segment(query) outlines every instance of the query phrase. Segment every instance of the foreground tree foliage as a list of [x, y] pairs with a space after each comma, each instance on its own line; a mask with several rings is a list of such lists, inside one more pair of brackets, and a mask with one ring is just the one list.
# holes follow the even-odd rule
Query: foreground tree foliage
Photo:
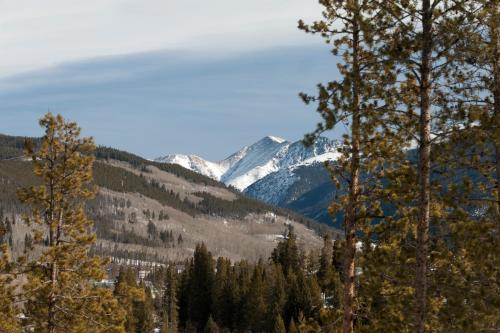
[[389, 138], [381, 135], [384, 131], [385, 110], [382, 106], [384, 99], [385, 88], [395, 80], [394, 75], [387, 67], [382, 66], [374, 50], [380, 39], [378, 35], [385, 25], [384, 13], [381, 9], [378, 1], [363, 1], [359, 0], [339, 1], [320, 0], [323, 9], [323, 19], [310, 25], [299, 21], [299, 28], [308, 33], [319, 34], [332, 46], [331, 51], [333, 55], [342, 57], [342, 61], [336, 65], [342, 79], [318, 85], [318, 94], [314, 96], [300, 94], [306, 104], [317, 102], [317, 111], [325, 121], [319, 124], [315, 132], [306, 136], [305, 143], [310, 144], [324, 131], [343, 125], [350, 126], [342, 141], [341, 155], [333, 164], [326, 164], [338, 188], [345, 187], [345, 191], [330, 207], [330, 214], [336, 218], [343, 220], [345, 235], [343, 281], [343, 332], [352, 333], [354, 329], [356, 306], [356, 287], [355, 283], [357, 234], [375, 217], [381, 215], [379, 201], [373, 197], [373, 189], [378, 186], [376, 178], [365, 176], [375, 171], [380, 162], [381, 156], [377, 147]]
[[[19, 309], [13, 305], [15, 300], [13, 289], [15, 285], [12, 274], [11, 259], [9, 255], [9, 248], [7, 244], [1, 244], [0, 251], [1, 256], [0, 259], [0, 332], [5, 333], [12, 333], [21, 332], [21, 326], [17, 319], [17, 316]], [[0, 230], [3, 234], [4, 231]]]
[[[319, 85], [318, 96], [302, 96], [307, 103], [316, 102], [324, 121], [314, 134], [333, 128], [342, 128], [342, 116], [347, 116], [350, 125], [344, 145], [344, 154], [335, 165], [334, 182], [344, 181], [346, 195], [332, 204], [333, 218], [344, 218], [346, 230], [346, 244], [342, 245], [345, 265], [341, 283], [344, 290], [344, 331], [377, 332], [440, 332], [493, 330], [498, 327], [498, 257], [494, 249], [498, 247], [498, 207], [499, 165], [498, 150], [500, 123], [497, 110], [499, 103], [499, 1], [405, 1], [319, 1], [324, 8], [324, 19], [309, 26], [300, 23], [300, 28], [312, 33], [320, 33], [332, 47], [332, 54], [337, 55], [342, 45], [342, 59], [339, 69], [345, 81]], [[352, 189], [357, 182], [369, 181], [371, 176], [378, 180], [366, 186], [375, 194], [367, 197], [360, 183], [358, 224], [353, 227], [349, 212], [355, 202]], [[364, 53], [362, 69], [377, 69], [379, 73], [355, 71], [356, 30], [366, 39], [359, 47]], [[362, 241], [357, 264], [360, 274], [356, 277], [345, 263], [355, 264], [352, 238]], [[369, 98], [355, 107], [356, 75], [363, 75], [361, 98]], [[360, 140], [356, 143], [356, 122], [362, 126]], [[370, 82], [374, 82], [385, 91], [371, 90]], [[370, 23], [360, 24], [358, 31], [355, 24], [368, 18]], [[363, 157], [371, 168], [363, 166]], [[306, 140], [314, 140], [315, 136], [308, 135]], [[372, 205], [382, 210], [369, 210]], [[370, 222], [365, 217], [375, 217]]]
[[122, 332], [123, 312], [110, 290], [95, 287], [94, 282], [99, 281], [105, 277], [104, 266], [106, 262], [102, 258], [88, 256], [88, 252], [96, 237], [91, 232], [92, 222], [85, 217], [84, 210], [84, 200], [94, 197], [95, 190], [91, 187], [94, 144], [90, 138], [79, 138], [80, 130], [76, 123], [66, 122], [60, 115], [54, 116], [49, 113], [40, 120], [40, 125], [46, 130], [39, 148], [36, 152], [29, 143], [26, 148], [26, 156], [32, 160], [34, 173], [40, 180], [40, 185], [22, 189], [18, 193], [19, 199], [31, 208], [31, 214], [25, 217], [25, 221], [32, 229], [35, 248], [41, 253], [29, 262], [20, 261], [27, 282], [22, 285], [23, 296], [26, 300], [24, 312], [36, 332]]
[[442, 121], [442, 127], [453, 128], [452, 134], [448, 141], [439, 145], [442, 150], [455, 152], [450, 156], [438, 152], [437, 162], [451, 171], [453, 179], [443, 190], [446, 194], [442, 209], [442, 219], [446, 218], [446, 224], [442, 229], [443, 236], [448, 236], [449, 244], [441, 253], [442, 269], [437, 271], [439, 279], [437, 283], [445, 301], [440, 312], [444, 330], [470, 332], [498, 330], [500, 323], [498, 272], [500, 259], [495, 250], [500, 246], [500, 203], [499, 199], [500, 157], [500, 1], [468, 1], [463, 11], [466, 18], [463, 23], [464, 35], [453, 49], [454, 63], [451, 79], [447, 82], [453, 103], [447, 112], [446, 121]]

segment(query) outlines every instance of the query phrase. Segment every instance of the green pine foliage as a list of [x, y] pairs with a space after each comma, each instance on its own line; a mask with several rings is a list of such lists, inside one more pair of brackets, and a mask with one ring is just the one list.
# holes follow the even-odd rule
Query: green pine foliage
[[17, 306], [14, 305], [15, 297], [13, 290], [14, 282], [14, 277], [12, 269], [11, 260], [9, 253], [9, 248], [7, 244], [3, 243], [0, 248], [0, 322], [0, 331], [7, 333], [18, 333], [22, 332], [21, 328], [21, 324], [17, 316], [20, 310]]
[[219, 333], [219, 328], [215, 321], [213, 320], [212, 316], [210, 316], [204, 328], [203, 332], [206, 333]]
[[84, 202], [96, 194], [91, 186], [94, 143], [91, 138], [79, 138], [80, 130], [76, 123], [65, 121], [60, 115], [56, 116], [49, 113], [39, 121], [46, 133], [41, 140], [39, 149], [35, 152], [31, 143], [27, 142], [25, 154], [32, 160], [33, 173], [39, 180], [39, 185], [19, 189], [18, 194], [20, 200], [31, 209], [24, 219], [32, 234], [32, 239], [36, 242], [46, 239], [40, 255], [30, 260], [31, 256], [18, 258], [19, 269], [25, 273], [26, 282], [22, 284], [22, 297], [26, 300], [24, 310], [29, 322], [36, 331], [43, 332], [81, 331], [85, 327], [89, 327], [88, 332], [98, 332], [103, 331], [122, 332], [123, 315], [118, 303], [109, 290], [94, 287], [93, 283], [105, 277], [104, 267], [107, 261], [89, 254], [89, 250], [95, 239], [95, 235], [90, 233], [92, 222], [84, 214]]
[[[281, 318], [280, 330], [286, 331], [285, 322], [297, 323], [301, 320], [304, 327], [318, 328], [327, 323], [320, 314], [328, 308], [323, 300], [322, 290], [317, 280], [317, 272], [310, 272], [305, 268], [303, 256], [299, 255], [293, 232], [276, 247], [292, 251], [282, 251], [278, 257], [270, 258], [269, 262], [259, 261], [254, 264], [243, 261], [232, 263], [227, 259], [220, 258], [215, 262], [204, 245], [197, 245], [193, 259], [185, 263], [184, 270], [176, 275], [176, 280], [179, 281], [177, 292], [178, 298], [179, 330], [193, 327], [203, 328], [211, 317], [221, 330], [236, 331], [271, 332], [276, 329], [277, 318]], [[323, 290], [331, 295], [335, 294], [326, 285]], [[340, 300], [336, 294], [336, 300], [331, 302], [339, 304]], [[287, 266], [286, 275], [283, 264]], [[294, 265], [289, 263], [298, 260]]]
[[[339, 218], [338, 211], [343, 211], [346, 225], [346, 240], [339, 249], [344, 259], [344, 268], [339, 287], [344, 290], [344, 332], [438, 332], [494, 330], [498, 325], [498, 282], [493, 282], [498, 272], [498, 256], [493, 248], [498, 246], [499, 178], [500, 80], [499, 67], [499, 1], [443, 1], [439, 0], [365, 1], [354, 0], [341, 2], [321, 1], [324, 19], [309, 25], [299, 22], [299, 29], [320, 34], [332, 47], [333, 56], [342, 55], [338, 68], [343, 80], [320, 84], [317, 96], [301, 95], [305, 103], [315, 103], [324, 120], [313, 134], [305, 137], [310, 142], [325, 130], [350, 125], [349, 132], [345, 135], [343, 155], [333, 170], [336, 184], [349, 185], [349, 193], [335, 200], [331, 207], [332, 216]], [[323, 256], [320, 260], [320, 285], [327, 271]], [[334, 314], [323, 311], [324, 316], [334, 325], [339, 320]], [[353, 239], [362, 242], [362, 249], [355, 251]], [[359, 267], [359, 274], [355, 275], [354, 264]]]
[[277, 316], [274, 321], [274, 326], [272, 331], [270, 332], [277, 333], [286, 333], [286, 329], [283, 320], [280, 315], [277, 315]]

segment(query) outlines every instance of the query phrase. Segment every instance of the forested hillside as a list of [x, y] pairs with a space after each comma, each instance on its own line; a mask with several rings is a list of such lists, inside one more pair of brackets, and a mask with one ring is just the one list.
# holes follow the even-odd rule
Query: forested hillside
[[[100, 189], [96, 198], [88, 203], [87, 212], [95, 222], [95, 228], [99, 241], [94, 249], [97, 253], [112, 256], [117, 260], [134, 259], [152, 262], [163, 262], [167, 260], [181, 260], [191, 254], [197, 242], [204, 241], [215, 254], [228, 256], [235, 259], [242, 258], [254, 260], [267, 257], [286, 229], [289, 222], [295, 225], [302, 243], [307, 248], [318, 246], [320, 237], [328, 228], [292, 212], [270, 206], [244, 196], [220, 183], [176, 165], [152, 162], [129, 153], [110, 148], [99, 147], [95, 153], [97, 160], [93, 167], [94, 182]], [[14, 245], [14, 253], [23, 253], [25, 246], [26, 228], [19, 222], [26, 209], [16, 197], [16, 189], [38, 183], [33, 174], [30, 162], [21, 159], [25, 138], [2, 136], [4, 160], [0, 160], [0, 182], [2, 186], [0, 197], [0, 208], [3, 212], [3, 222], [7, 224], [17, 221], [13, 226], [8, 226], [12, 234], [4, 236]], [[35, 146], [40, 141], [34, 140]]]

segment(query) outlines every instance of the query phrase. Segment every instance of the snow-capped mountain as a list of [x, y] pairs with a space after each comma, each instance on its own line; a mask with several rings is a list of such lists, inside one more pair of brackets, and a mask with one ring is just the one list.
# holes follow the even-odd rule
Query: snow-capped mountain
[[332, 220], [327, 212], [327, 208], [337, 192], [336, 188], [331, 181], [328, 172], [322, 163], [309, 163], [315, 158], [311, 158], [305, 162], [294, 166], [281, 169], [257, 181], [245, 189], [244, 193], [249, 196], [259, 200], [276, 206], [290, 209], [310, 218], [326, 224], [331, 224]]
[[268, 136], [251, 145], [243, 148], [222, 161], [212, 162], [193, 155], [188, 156], [176, 154], [164, 156], [156, 159], [157, 162], [174, 163], [217, 180], [221, 181], [242, 191], [261, 179], [271, 174], [279, 172], [289, 175], [296, 167], [316, 164], [329, 160], [334, 160], [337, 156], [337, 142], [324, 138], [319, 138], [312, 147], [305, 148], [301, 141], [293, 142], [293, 143], [281, 138]]
[[196, 172], [216, 180], [220, 180], [222, 176], [228, 168], [221, 163], [212, 162], [205, 160], [199, 156], [193, 155], [172, 154], [159, 158], [155, 159], [157, 161], [166, 163], [177, 164], [185, 168]]

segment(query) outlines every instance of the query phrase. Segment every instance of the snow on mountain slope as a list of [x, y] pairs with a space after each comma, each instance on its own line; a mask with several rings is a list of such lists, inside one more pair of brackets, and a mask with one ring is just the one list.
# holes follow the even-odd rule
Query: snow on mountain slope
[[283, 139], [270, 136], [267, 136], [251, 146], [244, 148], [245, 152], [244, 156], [225, 173], [221, 179], [225, 183], [233, 186], [241, 190], [247, 187], [259, 179], [279, 169], [279, 155], [290, 143]]
[[175, 163], [189, 169], [225, 183], [225, 184], [233, 186], [242, 191], [261, 179], [280, 170], [289, 169], [285, 173], [290, 174], [294, 167], [313, 164], [324, 161], [336, 159], [337, 155], [337, 142], [324, 138], [319, 138], [312, 147], [305, 148], [300, 140], [292, 143], [284, 139], [272, 136], [267, 136], [255, 143], [242, 149], [224, 160], [216, 162], [207, 161], [197, 156], [192, 155], [188, 156], [184, 155], [168, 155], [164, 157], [156, 159], [156, 161], [168, 163]]
[[171, 154], [163, 157], [157, 158], [155, 161], [174, 164], [177, 164], [187, 169], [197, 172], [201, 174], [217, 180], [220, 180], [227, 168], [223, 165], [205, 160], [199, 156], [193, 155]]

